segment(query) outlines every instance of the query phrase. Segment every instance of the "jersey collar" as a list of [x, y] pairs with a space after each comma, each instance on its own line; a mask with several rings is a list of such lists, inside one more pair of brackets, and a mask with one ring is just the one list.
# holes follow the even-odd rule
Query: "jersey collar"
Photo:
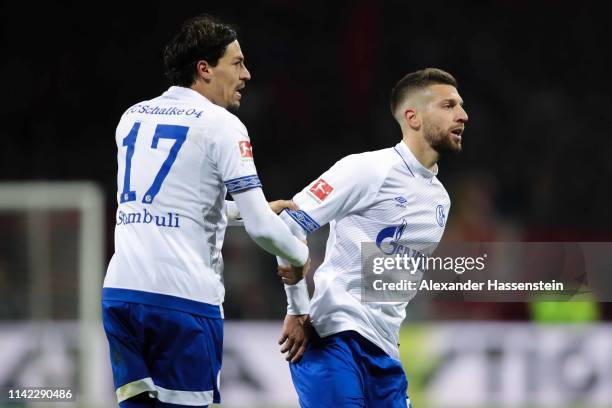
[[210, 100], [196, 91], [190, 88], [178, 86], [171, 86], [167, 91], [163, 93], [163, 97], [171, 99], [190, 99], [196, 101], [203, 102], [212, 103]]
[[434, 177], [438, 174], [438, 165], [435, 163], [431, 170], [423, 166], [414, 155], [409, 148], [405, 142], [401, 141], [395, 146], [395, 149], [402, 158], [409, 170], [413, 176], [419, 175], [425, 178], [430, 179]]

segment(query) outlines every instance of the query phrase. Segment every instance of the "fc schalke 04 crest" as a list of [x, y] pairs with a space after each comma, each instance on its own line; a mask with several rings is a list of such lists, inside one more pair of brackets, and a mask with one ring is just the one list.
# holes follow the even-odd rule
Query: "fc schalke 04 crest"
[[442, 205], [438, 205], [436, 208], [436, 219], [439, 226], [444, 227], [446, 220], [446, 216], [444, 211], [444, 207]]

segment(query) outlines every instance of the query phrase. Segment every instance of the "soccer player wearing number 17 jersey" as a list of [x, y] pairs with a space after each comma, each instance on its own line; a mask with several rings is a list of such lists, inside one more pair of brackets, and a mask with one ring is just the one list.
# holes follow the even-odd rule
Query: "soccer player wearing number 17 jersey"
[[[310, 303], [304, 283], [286, 287], [289, 306], [283, 329], [284, 350], [289, 350], [290, 369], [302, 408], [362, 407], [405, 408], [411, 404], [407, 396], [407, 380], [399, 360], [399, 332], [407, 303], [361, 303], [361, 243], [375, 243], [383, 255], [411, 248], [428, 255], [432, 253], [442, 236], [450, 205], [448, 194], [437, 178], [437, 161], [441, 154], [460, 151], [463, 131], [468, 118], [457, 90], [457, 83], [451, 75], [439, 69], [430, 68], [409, 74], [400, 80], [392, 91], [391, 109], [402, 130], [403, 138], [395, 147], [345, 157], [293, 198], [300, 211], [284, 210], [282, 217], [296, 235], [302, 237], [327, 223], [331, 225], [324, 261], [314, 274], [315, 290]], [[305, 344], [303, 324], [308, 313], [316, 334]]]
[[[227, 110], [239, 108], [241, 96], [240, 91], [250, 78], [234, 29], [204, 15], [187, 21], [165, 50], [164, 58], [169, 77], [174, 85], [159, 97], [133, 105], [123, 114], [116, 131], [118, 154], [118, 206], [115, 233], [115, 252], [108, 266], [102, 295], [104, 328], [109, 342], [112, 368], [118, 402], [122, 408], [195, 406], [204, 407], [219, 401], [219, 373], [221, 364], [223, 332], [222, 322], [224, 293], [221, 249], [229, 216], [240, 214], [247, 232], [261, 247], [276, 255], [286, 257], [295, 268], [293, 278], [297, 281], [308, 258], [308, 249], [271, 210], [262, 192], [253, 159], [253, 153], [246, 129], [239, 119]], [[235, 201], [224, 201], [228, 191]]]

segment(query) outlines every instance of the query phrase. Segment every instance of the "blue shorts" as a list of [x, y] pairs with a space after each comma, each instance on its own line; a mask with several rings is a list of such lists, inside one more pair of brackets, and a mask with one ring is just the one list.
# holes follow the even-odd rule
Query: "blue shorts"
[[390, 357], [378, 347], [354, 331], [345, 331], [323, 338], [317, 337], [310, 342], [304, 355], [298, 363], [290, 363], [291, 374], [302, 408], [358, 408], [408, 408], [410, 403], [407, 396], [408, 383], [400, 362]]
[[219, 374], [222, 358], [223, 320], [152, 305], [111, 300], [103, 300], [102, 307], [104, 328], [108, 339], [114, 382], [120, 407], [130, 407], [130, 398], [135, 397], [133, 401], [142, 397], [141, 393], [147, 393], [153, 400], [156, 407], [194, 406], [203, 407], [220, 402], [219, 385]]

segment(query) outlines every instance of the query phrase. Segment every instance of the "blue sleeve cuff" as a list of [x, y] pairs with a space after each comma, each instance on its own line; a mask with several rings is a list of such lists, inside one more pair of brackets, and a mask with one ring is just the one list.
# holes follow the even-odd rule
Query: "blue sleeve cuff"
[[246, 190], [257, 187], [262, 187], [259, 177], [256, 175], [251, 175], [228, 180], [223, 182], [226, 186], [229, 193], [234, 193]]
[[305, 212], [301, 210], [296, 211], [288, 209], [285, 209], [288, 215], [306, 231], [306, 233], [311, 233], [315, 231], [320, 228], [320, 225]]

